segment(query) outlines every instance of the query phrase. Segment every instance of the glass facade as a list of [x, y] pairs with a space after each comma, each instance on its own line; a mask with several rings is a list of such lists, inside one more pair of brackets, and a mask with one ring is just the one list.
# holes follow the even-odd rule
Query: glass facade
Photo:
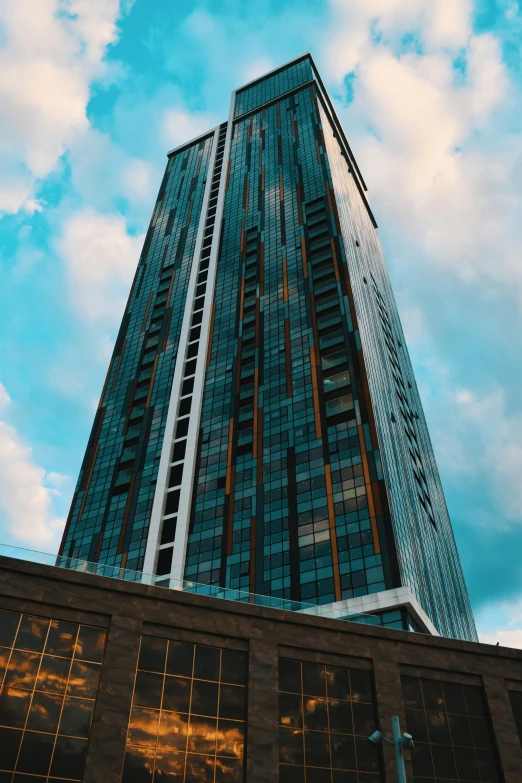
[[241, 783], [243, 779], [243, 756], [245, 737], [247, 656], [244, 652], [175, 641], [143, 635], [135, 682], [122, 783], [159, 783], [166, 780], [182, 783]]
[[12, 612], [0, 611], [0, 783], [45, 783], [57, 780], [82, 781], [91, 722], [96, 698], [107, 633], [100, 628]]
[[[232, 119], [201, 140], [171, 154], [120, 333], [62, 545], [62, 554], [151, 572], [170, 578], [317, 604], [335, 603], [406, 585], [442, 635], [476, 640], [472, 613], [415, 381], [361, 176], [309, 55], [305, 56], [233, 93]], [[415, 627], [401, 616], [392, 622]], [[192, 268], [198, 276], [188, 283]]]
[[414, 737], [415, 747], [411, 753], [415, 783], [464, 783], [500, 783], [501, 779], [489, 720], [487, 715], [485, 698], [482, 687], [407, 677], [402, 677], [402, 685], [406, 716], [407, 731]]
[[368, 742], [368, 736], [377, 729], [375, 704], [370, 673], [360, 670], [281, 658], [279, 662], [279, 733], [280, 783], [382, 783], [380, 749]]

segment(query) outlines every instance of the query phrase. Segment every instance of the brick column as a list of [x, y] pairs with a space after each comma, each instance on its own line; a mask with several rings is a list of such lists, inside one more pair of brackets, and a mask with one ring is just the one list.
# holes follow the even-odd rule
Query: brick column
[[[374, 672], [377, 702], [377, 707], [380, 724], [380, 729], [387, 738], [392, 739], [392, 724], [391, 719], [394, 714], [399, 717], [402, 732], [406, 731], [406, 726], [399, 667], [397, 663], [383, 656], [374, 659]], [[385, 779], [386, 783], [397, 783], [397, 771], [394, 748], [386, 743], [382, 743], [384, 762]], [[405, 757], [407, 781], [413, 780], [413, 775], [409, 751], [405, 751]]]
[[522, 783], [522, 749], [516, 726], [514, 721], [514, 717], [504, 677], [483, 676], [484, 687], [496, 738], [497, 745], [505, 778], [505, 783]]
[[251, 639], [249, 645], [249, 668], [246, 749], [247, 754], [246, 763], [248, 783], [265, 783], [279, 780], [278, 765], [279, 744], [278, 733], [278, 648], [276, 644]]
[[83, 783], [120, 783], [124, 758], [127, 729], [131, 706], [134, 681], [138, 658], [142, 621], [129, 617], [113, 616], [110, 624], [90, 738]]

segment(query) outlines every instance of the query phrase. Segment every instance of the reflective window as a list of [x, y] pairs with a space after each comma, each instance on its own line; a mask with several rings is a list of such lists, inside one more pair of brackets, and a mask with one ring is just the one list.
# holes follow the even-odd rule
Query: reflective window
[[473, 783], [480, 781], [484, 783], [498, 783], [500, 779], [495, 750], [482, 687], [407, 677], [402, 677], [402, 686], [406, 715], [407, 731], [412, 734], [415, 745], [412, 755], [414, 780], [420, 783], [436, 783], [440, 781]]
[[106, 639], [106, 632], [99, 628], [0, 610], [0, 782], [11, 781], [15, 771], [14, 781], [42, 782], [59, 778], [71, 781], [82, 780], [86, 752]]
[[166, 780], [187, 783], [210, 781], [217, 783], [240, 783], [243, 779], [243, 757], [246, 705], [247, 653], [146, 636], [142, 636], [128, 734], [126, 755], [122, 783], [159, 783]]
[[380, 783], [382, 779], [379, 750], [368, 741], [368, 737], [377, 727], [373, 692], [370, 674], [366, 671], [286, 659], [279, 659], [279, 701], [280, 783]]
[[514, 716], [515, 721], [522, 746], [522, 691], [510, 691], [509, 694]]

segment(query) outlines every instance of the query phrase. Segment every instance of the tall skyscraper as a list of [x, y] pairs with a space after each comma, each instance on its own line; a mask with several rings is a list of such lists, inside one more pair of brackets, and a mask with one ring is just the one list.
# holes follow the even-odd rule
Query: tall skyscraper
[[457, 638], [476, 639], [474, 621], [422, 407], [361, 173], [310, 55], [305, 55], [232, 93], [229, 120], [170, 153], [90, 437], [59, 554], [162, 576], [166, 586], [184, 580], [345, 609], [376, 612], [384, 622], [400, 609], [402, 627], [417, 627]]

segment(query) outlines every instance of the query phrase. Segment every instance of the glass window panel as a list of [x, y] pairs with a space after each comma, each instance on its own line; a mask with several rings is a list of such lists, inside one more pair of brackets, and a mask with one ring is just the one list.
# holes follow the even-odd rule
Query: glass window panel
[[[191, 712], [200, 715], [217, 716], [218, 691], [218, 683], [194, 680], [192, 688]], [[233, 688], [236, 686], [223, 686], [223, 688]], [[225, 717], [235, 717], [226, 714]]]
[[301, 665], [299, 661], [297, 661], [286, 659], [279, 659], [279, 690], [295, 693], [301, 693]]
[[60, 713], [62, 708], [63, 696], [52, 693], [34, 693], [27, 721], [27, 728], [36, 731], [47, 731], [54, 734], [58, 726], [58, 722], [60, 718]]
[[431, 745], [435, 776], [443, 778], [457, 778], [455, 763], [454, 760], [453, 749], [451, 746], [439, 745]]
[[199, 679], [217, 681], [219, 680], [220, 662], [220, 649], [216, 648], [208, 647], [197, 645], [195, 650], [194, 677]]
[[401, 679], [404, 703], [406, 707], [421, 709], [424, 709], [420, 680], [408, 677], [402, 677]]
[[0, 646], [11, 647], [13, 644], [21, 615], [19, 613], [4, 611], [0, 611]]
[[356, 702], [373, 703], [373, 696], [371, 678], [369, 672], [354, 669], [350, 669], [351, 699]]
[[346, 701], [332, 700], [328, 700], [329, 725], [330, 731], [349, 734], [353, 734], [353, 725], [351, 704]]
[[167, 674], [182, 675], [180, 676], [191, 677], [193, 669], [194, 645], [182, 642], [170, 641], [169, 644], [166, 670]]
[[350, 685], [348, 668], [340, 667], [333, 667], [331, 666], [326, 668], [326, 674], [328, 694], [329, 698], [347, 700], [350, 698]]
[[330, 767], [329, 737], [327, 733], [305, 731], [304, 737], [305, 753], [305, 762], [307, 766], [313, 766]]
[[8, 668], [4, 681], [4, 686], [9, 685], [15, 687], [21, 687], [27, 689], [32, 689], [35, 682], [40, 656], [36, 653], [18, 650], [14, 650], [11, 656]]
[[515, 721], [522, 721], [522, 691], [510, 691], [509, 694]]
[[357, 767], [359, 771], [374, 772], [378, 772], [380, 767], [378, 747], [369, 742], [367, 738], [356, 737], [355, 740], [356, 749]]
[[141, 706], [146, 706], [160, 709], [161, 701], [163, 678], [161, 675], [147, 672], [141, 672], [137, 671], [134, 695], [134, 704]]
[[279, 767], [279, 783], [304, 783], [304, 767], [290, 766], [281, 764]]
[[465, 715], [467, 712], [462, 686], [460, 684], [452, 683], [443, 683], [443, 690], [446, 708], [446, 711], [449, 713]]
[[16, 728], [23, 728], [29, 707], [31, 693], [28, 691], [15, 689], [8, 687], [3, 687], [0, 693], [0, 725]]
[[215, 754], [216, 744], [217, 718], [204, 717], [196, 715], [191, 715], [190, 720], [187, 746], [187, 750], [192, 752], [208, 754]]
[[177, 783], [183, 781], [185, 761], [185, 754], [180, 752], [163, 750], [158, 750], [156, 757], [156, 763], [154, 777], [155, 783]]
[[89, 736], [90, 727], [94, 706], [94, 701], [89, 701], [68, 697], [66, 697], [60, 722], [59, 734], [62, 734], [85, 738]]
[[486, 718], [469, 717], [469, 722], [474, 746], [478, 748], [492, 748], [492, 743], [491, 732]]
[[[473, 746], [473, 741], [468, 718], [465, 715], [449, 714], [448, 719], [452, 743], [457, 746]], [[483, 719], [473, 719], [481, 721]]]
[[342, 771], [333, 769], [332, 774], [332, 783], [380, 783], [380, 777], [371, 776], [371, 778], [363, 773], [358, 776], [356, 772], [350, 771]]
[[[163, 703], [162, 706], [164, 710], [183, 712], [189, 712], [191, 688], [191, 680], [186, 678], [171, 676], [166, 676], [164, 683]], [[155, 677], [158, 675], [152, 675]]]
[[34, 730], [55, 733], [57, 728], [63, 701], [63, 695], [35, 692], [32, 700], [27, 723], [27, 728]]
[[406, 720], [409, 734], [410, 732], [414, 738], [415, 742], [428, 742], [429, 740], [425, 714], [424, 711], [416, 710], [406, 710]]
[[422, 744], [414, 740], [415, 744], [414, 748], [411, 751], [411, 755], [414, 777], [430, 777], [434, 775], [431, 751], [429, 744]]
[[325, 667], [324, 665], [307, 662], [302, 662], [303, 693], [311, 695], [326, 696], [326, 690]]
[[103, 655], [106, 641], [106, 632], [100, 629], [88, 626], [81, 626], [76, 643], [75, 654], [75, 658], [77, 658], [93, 662], [101, 663], [103, 659]]
[[168, 748], [184, 751], [186, 749], [188, 732], [188, 715], [175, 712], [162, 712], [159, 725], [158, 746]]
[[280, 724], [289, 727], [298, 728], [302, 728], [303, 724], [302, 709], [302, 699], [301, 695], [288, 693], [279, 693], [279, 718]]
[[[246, 689], [242, 687], [230, 685], [221, 685], [220, 691], [219, 710], [220, 717], [238, 720], [244, 720], [245, 716], [246, 702]], [[194, 687], [198, 684], [195, 681]]]
[[455, 761], [459, 778], [466, 781], [480, 781], [479, 772], [474, 750], [472, 748], [456, 747], [454, 750]]
[[22, 737], [22, 731], [13, 729], [0, 727], [0, 767], [9, 770], [13, 770], [15, 765]]
[[39, 652], [43, 650], [50, 621], [47, 619], [25, 615], [22, 618], [16, 639], [15, 647], [19, 649], [29, 650]]
[[225, 720], [220, 718], [218, 722], [217, 739], [217, 747], [216, 751], [218, 756], [224, 756], [238, 758], [242, 758], [244, 749], [244, 724], [240, 722]]
[[426, 710], [439, 711], [444, 708], [444, 702], [442, 692], [442, 686], [440, 682], [429, 680], [422, 680], [422, 689], [424, 700], [424, 707]]
[[356, 769], [355, 744], [353, 736], [337, 734], [330, 734], [332, 762], [332, 767], [340, 769]]
[[304, 725], [306, 729], [322, 731], [328, 731], [328, 724], [326, 699], [316, 698], [305, 696], [303, 701], [304, 715]]
[[279, 745], [280, 761], [291, 764], [303, 764], [304, 760], [303, 749], [303, 732], [298, 730], [280, 728], [279, 733]]
[[450, 735], [445, 713], [426, 712], [426, 716], [428, 728], [429, 736], [431, 743], [446, 744], [451, 744]]
[[67, 690], [67, 695], [71, 695], [86, 698], [95, 698], [97, 691], [101, 667], [97, 664], [77, 661], [73, 661]]
[[472, 686], [466, 685], [463, 686], [464, 696], [466, 703], [468, 715], [477, 716], [485, 716], [484, 702], [482, 696], [481, 688], [477, 686]]
[[242, 783], [243, 779], [243, 769], [242, 762], [238, 760], [228, 759], [220, 757], [216, 759], [216, 783]]
[[167, 649], [167, 640], [153, 637], [143, 636], [141, 640], [140, 652], [138, 666], [139, 669], [163, 673], [165, 669], [165, 664]]
[[45, 647], [46, 654], [67, 657], [72, 657], [73, 655], [78, 629], [78, 625], [67, 622], [52, 619]]
[[496, 759], [493, 750], [476, 749], [476, 756], [481, 779], [484, 783], [499, 783], [500, 779]]
[[129, 732], [128, 737], [131, 744], [154, 746], [156, 745], [158, 736], [158, 727], [160, 714], [159, 710], [138, 707], [134, 706], [132, 710], [129, 725]]
[[0, 684], [3, 680], [4, 673], [7, 666], [11, 653], [11, 648], [4, 648], [0, 647]]
[[367, 737], [375, 731], [376, 727], [374, 709], [372, 704], [360, 703], [353, 703], [353, 714], [354, 732], [355, 734], [364, 735]]
[[24, 734], [17, 763], [17, 771], [44, 775], [48, 774], [52, 754], [55, 740], [54, 735], [38, 733], [27, 731]]
[[51, 769], [51, 774], [60, 777], [76, 780], [82, 779], [85, 762], [85, 758], [87, 747], [87, 741], [82, 739], [68, 737], [58, 736], [56, 742]]
[[214, 779], [215, 763], [214, 758], [193, 754], [187, 754], [186, 760], [185, 783], [213, 783]]
[[61, 658], [44, 655], [41, 664], [36, 683], [36, 689], [48, 692], [63, 693], [65, 692], [71, 661], [65, 658]]
[[238, 651], [223, 649], [221, 661], [221, 681], [226, 683], [242, 685], [245, 684], [247, 677], [247, 653]]
[[122, 783], [151, 783], [154, 765], [155, 749], [136, 746], [128, 746], [126, 750], [124, 768], [122, 778]]

